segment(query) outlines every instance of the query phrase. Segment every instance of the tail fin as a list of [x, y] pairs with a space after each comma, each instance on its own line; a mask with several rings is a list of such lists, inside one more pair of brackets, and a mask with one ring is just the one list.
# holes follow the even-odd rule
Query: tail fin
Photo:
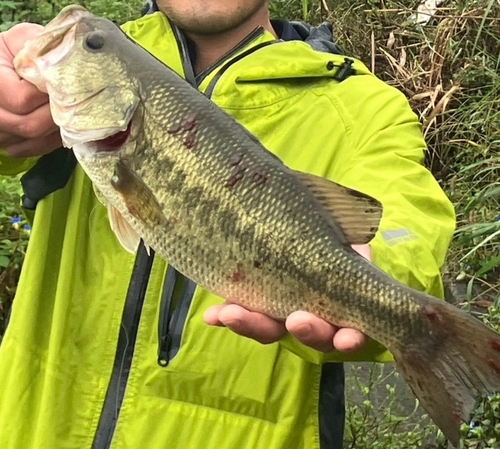
[[444, 302], [432, 300], [422, 307], [422, 311], [429, 323], [432, 331], [432, 338], [428, 341], [420, 341], [410, 347], [403, 348], [393, 353], [407, 382], [431, 418], [454, 446], [458, 447], [460, 425], [462, 421], [468, 422], [471, 413], [479, 396], [500, 391], [500, 335], [470, 315]]

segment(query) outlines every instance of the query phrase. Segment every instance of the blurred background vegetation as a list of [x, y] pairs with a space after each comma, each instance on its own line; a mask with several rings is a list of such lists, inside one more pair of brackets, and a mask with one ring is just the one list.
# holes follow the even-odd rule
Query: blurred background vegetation
[[[426, 163], [454, 203], [457, 215], [457, 228], [443, 272], [446, 284], [447, 298], [493, 326], [500, 327], [500, 0], [440, 0], [433, 2], [439, 7], [426, 18], [418, 9], [422, 1], [368, 0], [271, 0], [272, 16], [318, 23], [324, 21], [333, 22], [336, 41], [347, 54], [361, 59], [376, 75], [404, 92], [421, 120], [429, 148]], [[375, 366], [352, 367], [347, 388], [348, 410], [345, 448], [388, 448], [393, 449], [446, 448], [445, 442], [417, 405], [401, 407], [398, 374]], [[15, 290], [30, 231], [19, 205], [19, 178], [0, 177], [0, 339]], [[0, 32], [19, 22], [30, 21], [45, 24], [66, 4], [79, 3], [95, 13], [121, 23], [139, 16], [143, 2], [139, 0], [52, 0], [0, 0]], [[481, 399], [469, 425], [463, 425], [463, 448], [500, 448], [500, 396]], [[378, 398], [371, 397], [378, 390]]]

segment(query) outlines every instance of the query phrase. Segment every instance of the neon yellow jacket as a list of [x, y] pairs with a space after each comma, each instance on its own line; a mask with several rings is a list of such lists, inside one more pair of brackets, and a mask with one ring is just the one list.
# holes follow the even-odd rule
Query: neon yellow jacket
[[[274, 38], [262, 31], [231, 57], [232, 64], [213, 67], [198, 89], [211, 92], [212, 100], [252, 132], [290, 167], [320, 175], [378, 198], [385, 206], [379, 233], [371, 243], [374, 263], [397, 279], [438, 296], [443, 295], [439, 271], [454, 228], [453, 208], [430, 173], [421, 166], [425, 146], [417, 119], [402, 94], [378, 80], [357, 60], [354, 64], [357, 74], [341, 82], [332, 79], [344, 57], [315, 51], [309, 45], [298, 41], [259, 45]], [[120, 247], [108, 224], [106, 211], [96, 198], [88, 179], [78, 167], [67, 185], [39, 202], [9, 327], [0, 348], [0, 448], [5, 449], [91, 449], [113, 369], [122, 316], [134, 259]], [[193, 448], [222, 449], [319, 448], [318, 405], [322, 362], [348, 360], [391, 361], [390, 355], [373, 341], [357, 354], [321, 354], [297, 343], [290, 337], [266, 346], [236, 335], [226, 329], [209, 327], [202, 322], [202, 315], [209, 305], [222, 301], [198, 287], [182, 332], [180, 348], [166, 368], [157, 365], [158, 329], [161, 290], [166, 268], [165, 263], [156, 257], [146, 293], [129, 374], [124, 397], [110, 448], [114, 449], [137, 448]], [[157, 13], [125, 25], [126, 32], [180, 74], [185, 75], [181, 55], [174, 33], [164, 15]], [[25, 169], [32, 161], [8, 160], [0, 157], [0, 173], [14, 173]]]

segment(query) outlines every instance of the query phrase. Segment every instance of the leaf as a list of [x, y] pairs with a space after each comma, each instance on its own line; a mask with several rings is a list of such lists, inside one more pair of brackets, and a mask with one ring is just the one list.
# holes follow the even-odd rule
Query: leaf
[[1, 268], [5, 268], [9, 266], [10, 262], [10, 258], [6, 257], [7, 256], [0, 255], [0, 266]]
[[484, 239], [470, 250], [469, 250], [467, 254], [460, 259], [460, 262], [462, 262], [468, 258], [470, 256], [478, 249], [482, 247], [491, 240], [492, 240], [498, 235], [500, 235], [500, 230], [498, 230], [490, 235]]
[[476, 273], [475, 276], [480, 276], [486, 273], [496, 267], [500, 266], [500, 256], [497, 256], [491, 259], [483, 265], [481, 267]]
[[22, 2], [8, 1], [0, 1], [0, 8], [5, 8], [9, 9], [14, 10], [18, 9], [18, 7], [22, 6]]

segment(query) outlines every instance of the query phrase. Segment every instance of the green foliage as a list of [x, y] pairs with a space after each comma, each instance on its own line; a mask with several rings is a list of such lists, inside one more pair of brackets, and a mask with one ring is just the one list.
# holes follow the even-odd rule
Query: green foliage
[[20, 22], [27, 21], [45, 24], [58, 14], [63, 7], [72, 4], [78, 4], [88, 9], [97, 15], [103, 16], [120, 23], [135, 19], [139, 16], [142, 6], [145, 2], [141, 0], [128, 0], [124, 1], [112, 0], [38, 0], [34, 2], [31, 0], [0, 0], [0, 31], [3, 31]]
[[276, 17], [294, 19], [302, 18], [303, 11], [299, 2], [295, 0], [272, 0], [270, 3], [270, 12], [272, 17]]
[[324, 0], [271, 0], [270, 7], [271, 16], [275, 18], [286, 18], [290, 20], [300, 20], [312, 23], [316, 23], [321, 22], [327, 19], [328, 13], [324, 8], [325, 3]]
[[30, 14], [30, 9], [26, 10], [25, 7], [26, 6], [24, 1], [0, 0], [0, 32], [8, 29], [15, 24], [27, 19]]
[[346, 386], [346, 425], [344, 445], [344, 449], [420, 449], [425, 448], [446, 449], [445, 440], [437, 428], [433, 425], [428, 417], [419, 407], [417, 401], [392, 366], [380, 364], [363, 364], [356, 365], [348, 372]]
[[28, 241], [30, 229], [28, 224], [24, 218], [20, 204], [20, 184], [17, 178], [0, 177], [0, 338], [3, 333], [6, 318], [15, 293], [17, 282], [22, 265]]
[[461, 434], [464, 440], [463, 444], [461, 449], [496, 449], [500, 448], [500, 394], [495, 394], [488, 397], [480, 399], [469, 424], [465, 424], [461, 426]]

